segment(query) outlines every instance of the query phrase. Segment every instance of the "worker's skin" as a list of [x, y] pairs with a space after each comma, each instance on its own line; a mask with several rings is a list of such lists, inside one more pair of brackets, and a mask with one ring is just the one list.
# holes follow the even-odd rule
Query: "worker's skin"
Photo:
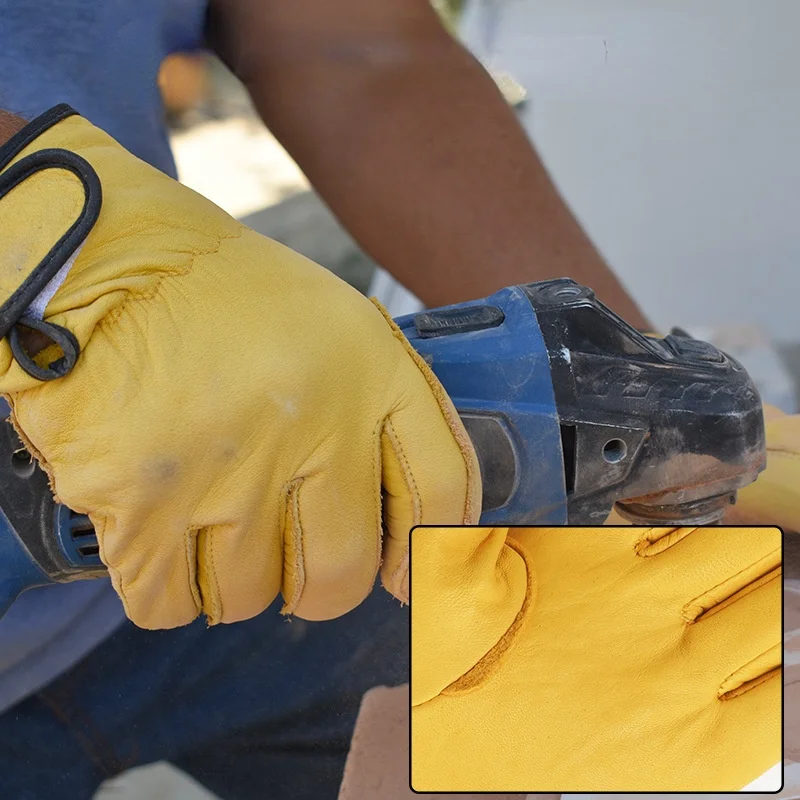
[[4, 111], [0, 110], [0, 144], [4, 143], [16, 133], [24, 127], [25, 121], [18, 117]]
[[213, 48], [246, 85], [261, 116], [364, 251], [430, 306], [476, 299], [513, 284], [567, 276], [594, 289], [599, 297], [636, 328], [650, 327], [563, 202], [515, 116], [484, 69], [443, 27], [428, 0], [298, 0], [288, 3], [255, 0], [211, 0], [208, 33]]

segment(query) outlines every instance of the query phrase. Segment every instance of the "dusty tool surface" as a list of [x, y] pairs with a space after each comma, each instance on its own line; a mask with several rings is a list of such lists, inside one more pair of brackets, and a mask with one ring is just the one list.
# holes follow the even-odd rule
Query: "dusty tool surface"
[[614, 506], [630, 520], [644, 524], [703, 524], [718, 521], [740, 488], [754, 481], [765, 465], [765, 444], [761, 402], [753, 381], [737, 361], [711, 345], [676, 332], [663, 338], [642, 335], [599, 302], [590, 289], [565, 279], [511, 287], [485, 299], [399, 318], [398, 325], [431, 365], [452, 398], [476, 446], [484, 483], [483, 524], [602, 524]]

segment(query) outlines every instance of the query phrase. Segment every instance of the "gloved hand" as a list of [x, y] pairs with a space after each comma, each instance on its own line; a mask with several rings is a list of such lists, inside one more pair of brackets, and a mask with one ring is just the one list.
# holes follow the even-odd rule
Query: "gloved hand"
[[412, 534], [411, 605], [412, 786], [417, 792], [674, 791], [737, 791], [781, 760], [781, 533], [776, 528], [417, 528]]
[[736, 503], [724, 517], [727, 524], [768, 524], [781, 526], [787, 533], [800, 533], [800, 415], [788, 415], [774, 407], [765, 405], [764, 412], [767, 448], [767, 467], [754, 483], [739, 491]]
[[[0, 391], [8, 398], [17, 432], [49, 475], [58, 500], [93, 520], [100, 543], [100, 553], [131, 620], [144, 628], [167, 628], [188, 623], [203, 612], [211, 623], [239, 621], [263, 611], [281, 591], [286, 611], [308, 619], [334, 618], [355, 607], [370, 591], [379, 569], [386, 587], [402, 599], [407, 591], [407, 533], [413, 523], [476, 521], [481, 490], [475, 456], [454, 409], [433, 375], [381, 310], [326, 270], [241, 225], [211, 203], [130, 155], [108, 136], [63, 106], [29, 124], [0, 151], [0, 337]], [[21, 323], [55, 342], [31, 359], [32, 336], [20, 335]]]

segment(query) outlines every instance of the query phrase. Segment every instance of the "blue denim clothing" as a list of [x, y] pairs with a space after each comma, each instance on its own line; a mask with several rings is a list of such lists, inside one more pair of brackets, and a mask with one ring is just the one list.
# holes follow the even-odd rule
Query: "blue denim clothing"
[[[0, 0], [0, 107], [30, 119], [62, 101], [70, 104], [93, 122], [103, 128], [136, 155], [174, 176], [175, 168], [163, 120], [164, 114], [155, 78], [163, 58], [173, 51], [194, 51], [202, 46], [206, 0], [22, 0]], [[100, 581], [35, 589], [21, 596], [0, 624], [0, 713], [71, 666], [124, 622], [123, 610], [108, 581]]]
[[157, 83], [158, 70], [165, 56], [175, 51], [192, 51], [202, 48], [207, 0], [115, 0], [106, 3], [95, 0], [0, 0], [0, 107], [31, 119], [62, 101], [69, 104], [141, 158], [174, 176], [174, 166], [163, 121], [164, 115]]
[[408, 652], [408, 613], [379, 586], [359, 608], [336, 621], [315, 623], [280, 617], [278, 604], [251, 621], [209, 628], [201, 621], [174, 631], [148, 632], [127, 623], [72, 670], [0, 717], [0, 797], [11, 800], [88, 799], [102, 780], [126, 768], [166, 758], [186, 771], [224, 800], [331, 800], [336, 799], [355, 718], [362, 694], [374, 685], [396, 685], [407, 680]]

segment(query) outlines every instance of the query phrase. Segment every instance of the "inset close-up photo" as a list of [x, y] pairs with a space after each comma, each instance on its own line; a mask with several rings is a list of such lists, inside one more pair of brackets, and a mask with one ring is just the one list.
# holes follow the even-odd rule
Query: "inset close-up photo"
[[774, 527], [416, 527], [411, 535], [411, 789], [416, 792], [776, 792], [782, 788], [782, 531]]

